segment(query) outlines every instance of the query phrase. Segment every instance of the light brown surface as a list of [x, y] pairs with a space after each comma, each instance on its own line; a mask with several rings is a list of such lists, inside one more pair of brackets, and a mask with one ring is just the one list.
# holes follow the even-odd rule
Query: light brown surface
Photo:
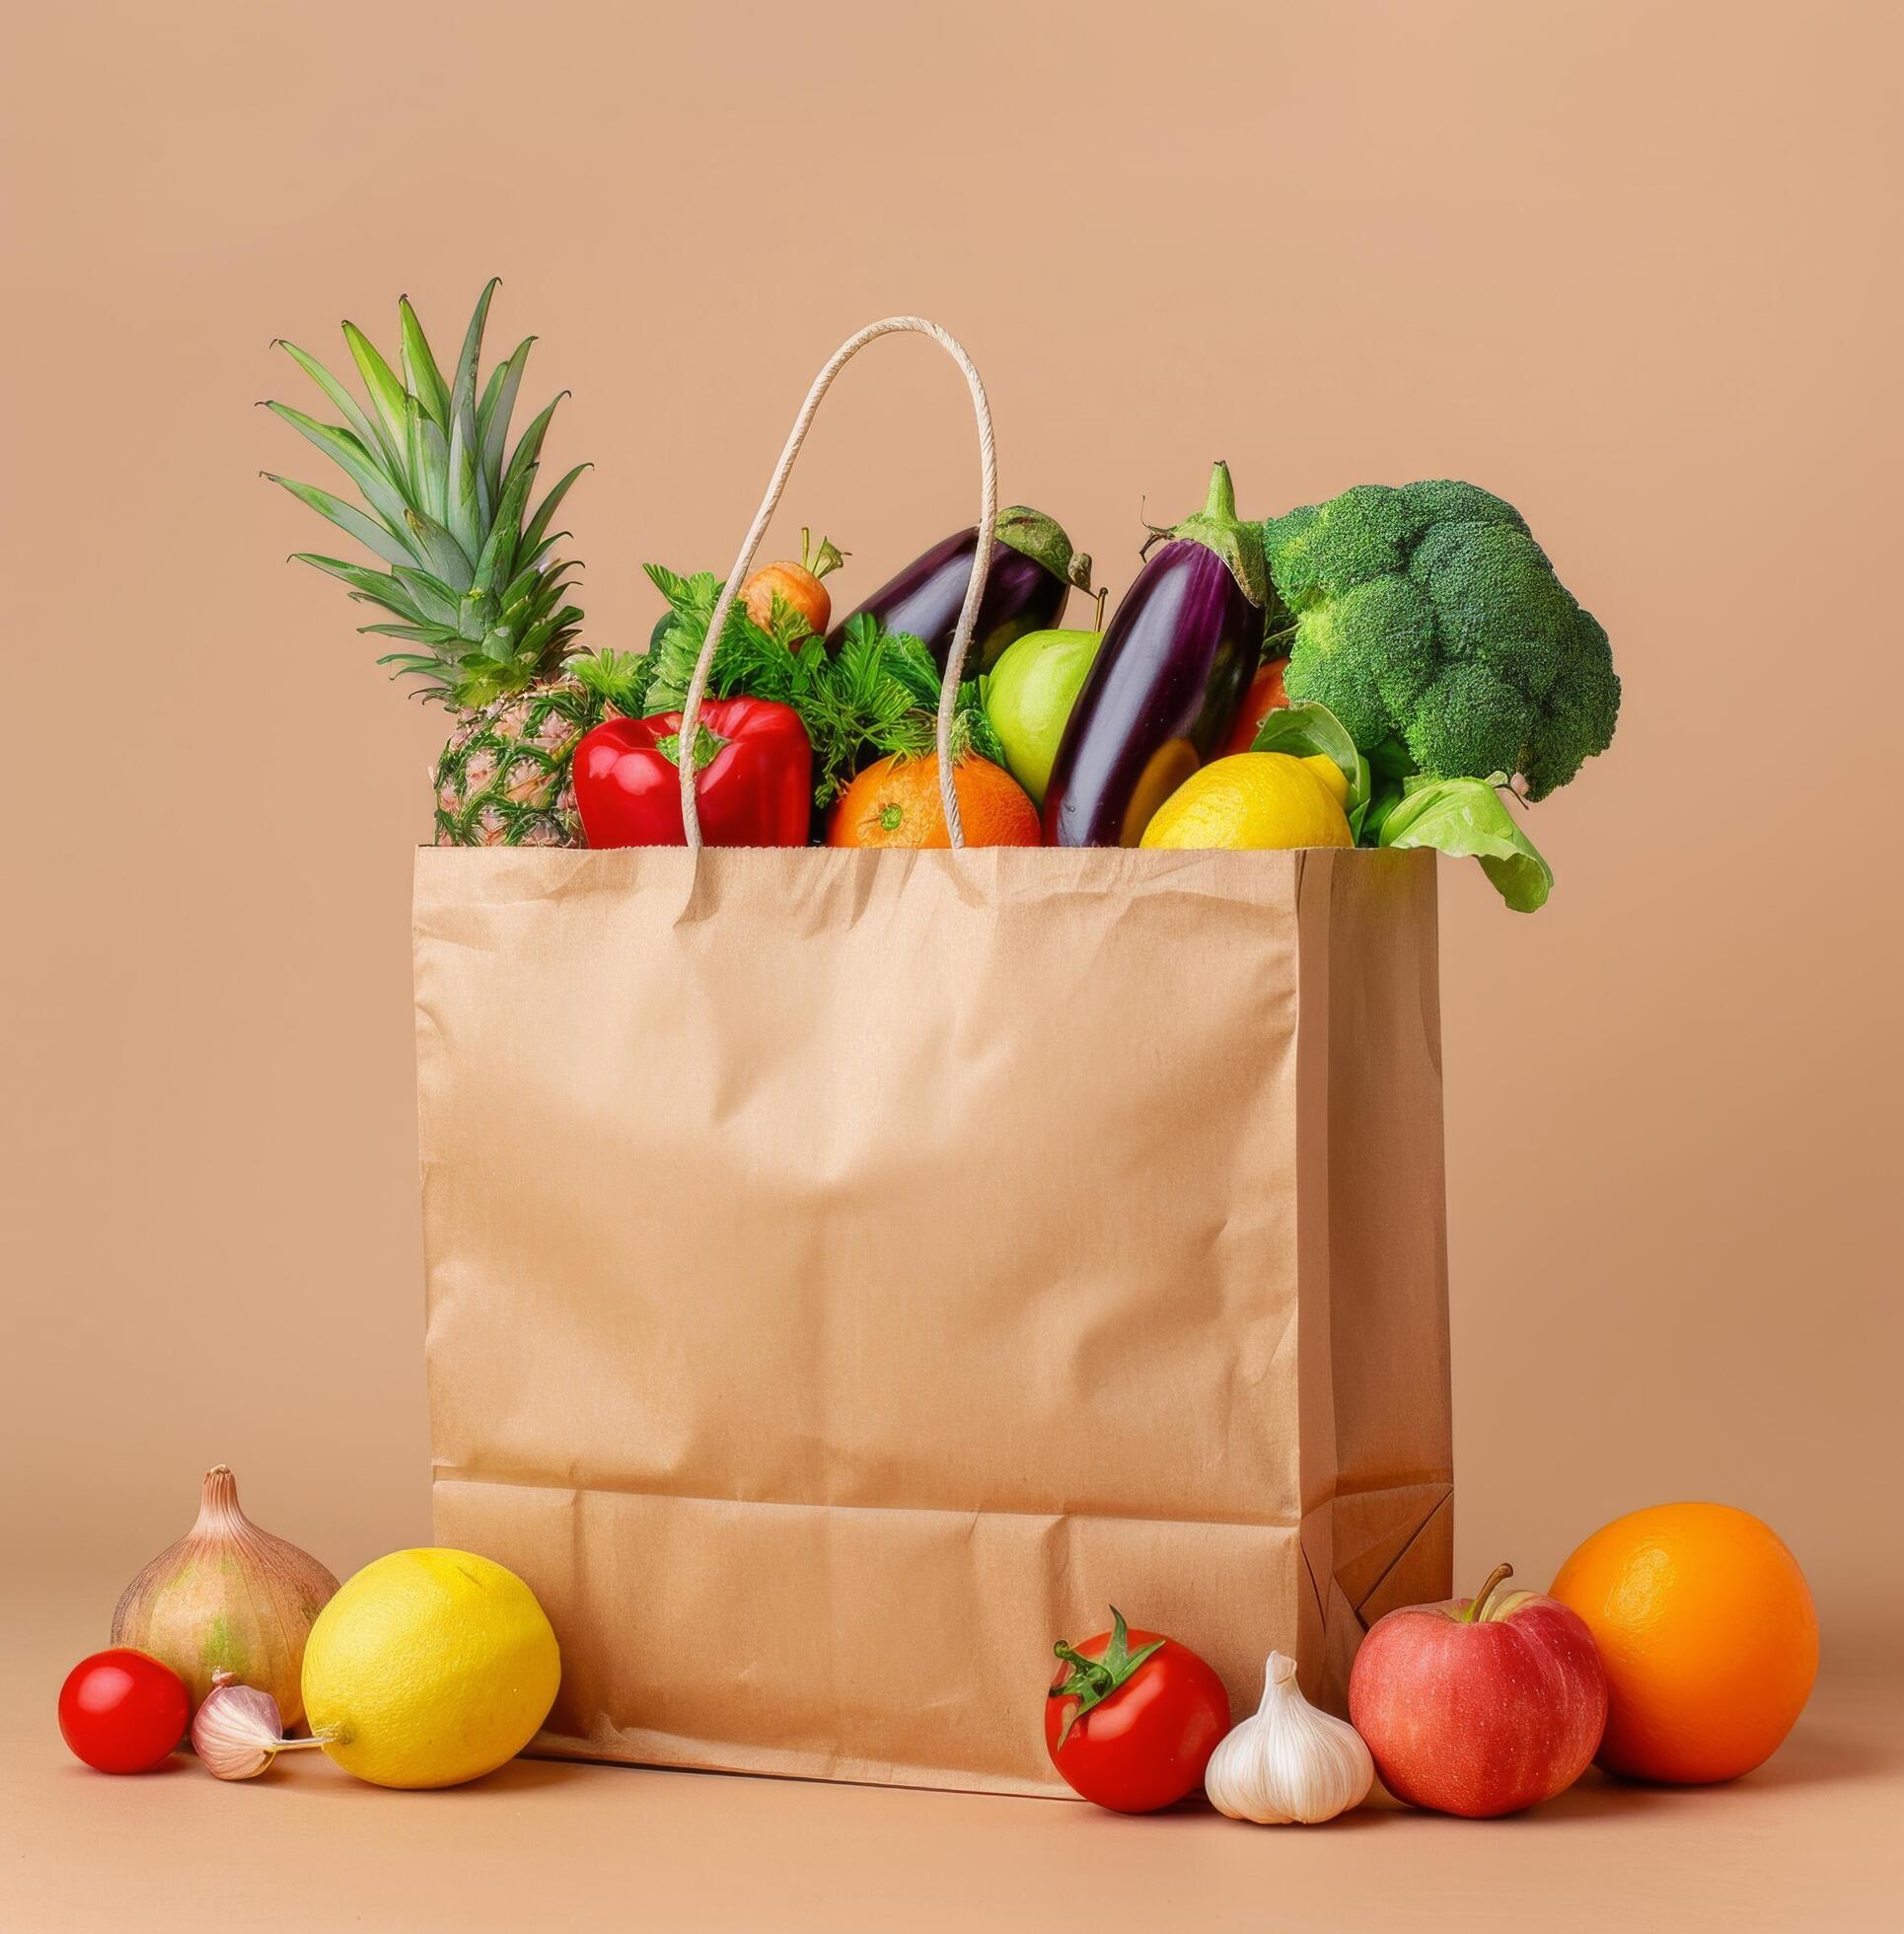
[[[302, 392], [274, 335], [330, 356], [343, 313], [387, 338], [400, 290], [452, 339], [485, 273], [501, 271], [497, 335], [539, 332], [530, 390], [572, 386], [549, 454], [600, 465], [569, 498], [595, 643], [637, 643], [656, 609], [637, 560], [719, 563], [756, 499], [792, 404], [829, 348], [871, 316], [910, 307], [956, 330], [989, 377], [1006, 495], [1048, 506], [1119, 586], [1132, 574], [1138, 517], [1188, 509], [1217, 455], [1262, 511], [1372, 479], [1466, 475], [1515, 499], [1614, 639], [1629, 698], [1616, 748], [1534, 816], [1560, 887], [1534, 920], [1506, 916], [1471, 867], [1443, 868], [1443, 972], [1461, 1576], [1509, 1554], [1534, 1579], [1616, 1511], [1704, 1495], [1759, 1510], [1794, 1547], [1820, 1598], [1827, 1678], [1894, 1651], [1904, 1561], [1885, 1488], [1896, 1469], [1896, 818], [1897, 250], [1899, 9], [1844, 4], [1209, 4], [1179, 23], [1141, 5], [701, 7], [114, 4], [9, 9], [0, 47], [4, 388], [0, 519], [8, 560], [10, 940], [4, 955], [7, 1346], [0, 1374], [9, 1569], [70, 1568], [59, 1645], [6, 1667], [40, 1726], [60, 1655], [103, 1640], [116, 1585], [187, 1525], [201, 1469], [232, 1460], [251, 1512], [346, 1571], [427, 1525], [406, 897], [441, 720], [387, 691], [339, 588], [281, 560], [325, 528], [255, 475], [318, 460], [251, 401]], [[810, 521], [853, 550], [844, 599], [970, 514], [963, 390], [924, 345], [889, 344], [843, 380], [804, 460], [779, 548]], [[1828, 1890], [1873, 1794], [1855, 1766], [1765, 1822], [1761, 1855]], [[1728, 1859], [1663, 1838], [1654, 1871], [1694, 1891]], [[1128, 1893], [1151, 1843], [1088, 1824]], [[99, 1860], [77, 1800], [42, 1816]], [[951, 1818], [902, 1795], [852, 1820]], [[1481, 1901], [1501, 1877], [1465, 1853], [1457, 1885]], [[1607, 1836], [1594, 1876], [1618, 1879], [1631, 1846]], [[571, 1790], [531, 1770], [523, 1808]]]
[[395, 1793], [363, 1786], [314, 1752], [290, 1755], [256, 1782], [224, 1786], [183, 1755], [165, 1773], [127, 1780], [92, 1774], [63, 1752], [46, 1694], [68, 1654], [69, 1595], [35, 1598], [14, 1590], [1, 1612], [17, 1672], [0, 1694], [0, 1924], [24, 1934], [79, 1934], [267, 1927], [281, 1934], [331, 1934], [342, 1927], [448, 1930], [624, 1927], [712, 1934], [836, 1934], [838, 1930], [1091, 1930], [1093, 1934], [1302, 1928], [1356, 1930], [1775, 1930], [1893, 1928], [1904, 1868], [1895, 1827], [1904, 1800], [1904, 1679], [1848, 1676], [1826, 1681], [1788, 1746], [1761, 1771], [1730, 1787], [1675, 1790], [1617, 1786], [1595, 1774], [1538, 1813], [1487, 1823], [1408, 1813], [1385, 1800], [1322, 1828], [1255, 1828], [1201, 1809], [1131, 1821], [1078, 1803], [520, 1760], [477, 1785], [442, 1793]]

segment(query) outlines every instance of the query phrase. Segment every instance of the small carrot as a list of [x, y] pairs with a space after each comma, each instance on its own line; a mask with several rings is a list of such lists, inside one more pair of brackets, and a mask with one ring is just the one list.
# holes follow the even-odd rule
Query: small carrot
[[826, 634], [831, 619], [831, 597], [821, 580], [844, 562], [845, 556], [824, 537], [815, 550], [808, 529], [802, 528], [802, 558], [769, 563], [751, 573], [742, 587], [741, 602], [756, 624], [766, 629], [770, 626], [773, 602], [776, 597], [802, 617], [815, 634]]

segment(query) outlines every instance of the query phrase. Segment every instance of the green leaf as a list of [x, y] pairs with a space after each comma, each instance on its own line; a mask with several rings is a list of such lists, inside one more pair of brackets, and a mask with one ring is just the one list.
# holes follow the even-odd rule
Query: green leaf
[[508, 425], [531, 347], [536, 337], [526, 337], [506, 361], [493, 369], [477, 409], [477, 427], [482, 472], [492, 502], [500, 496]]
[[1500, 791], [1486, 781], [1469, 777], [1415, 781], [1388, 811], [1380, 829], [1380, 846], [1395, 849], [1427, 847], [1457, 856], [1476, 856], [1510, 910], [1536, 912], [1547, 899], [1553, 883], [1553, 870], [1521, 830]]
[[450, 389], [449, 415], [452, 423], [465, 407], [470, 409], [473, 429], [476, 398], [476, 381], [485, 321], [493, 294], [501, 279], [493, 276], [481, 291], [466, 333]]
[[499, 278], [491, 278], [481, 293], [470, 323], [457, 363], [449, 398], [449, 496], [446, 522], [472, 557], [478, 555], [487, 526], [489, 496], [480, 470], [480, 439], [476, 418], [476, 374], [486, 314]]
[[457, 625], [461, 601], [457, 592], [449, 585], [425, 570], [399, 566], [394, 573], [416, 602], [422, 615], [429, 621], [453, 628]]
[[711, 572], [698, 573], [694, 579], [684, 577], [661, 564], [651, 562], [643, 565], [644, 572], [661, 592], [665, 600], [679, 613], [687, 606], [694, 604], [697, 596], [696, 586], [704, 584], [712, 593], [706, 600], [705, 611], [709, 617], [719, 588]]
[[490, 634], [501, 617], [493, 595], [472, 592], [461, 601], [457, 626], [458, 635], [467, 643], [477, 644]]
[[908, 633], [886, 633], [883, 660], [886, 670], [908, 688], [919, 704], [936, 710], [941, 685], [939, 670], [929, 651], [917, 637]]
[[447, 687], [454, 692], [457, 705], [464, 710], [476, 710], [509, 692], [520, 690], [525, 682], [520, 672], [508, 663], [486, 663], [474, 655], [459, 663], [454, 683], [446, 682]]
[[524, 633], [514, 655], [526, 660], [539, 660], [555, 642], [558, 636], [571, 631], [585, 615], [578, 607], [566, 606], [534, 624]]
[[790, 651], [797, 650], [815, 634], [806, 615], [777, 592], [770, 597], [769, 622], [762, 630], [772, 642]]
[[523, 507], [534, 482], [535, 470], [532, 466], [526, 474], [514, 480], [506, 489], [476, 564], [472, 583], [477, 591], [489, 591], [499, 579], [506, 583], [514, 571], [518, 530]]
[[435, 643], [461, 643], [455, 632], [444, 633], [443, 628], [416, 625], [380, 623], [357, 628], [361, 633], [390, 636], [412, 641]]
[[409, 390], [416, 398], [429, 419], [447, 436], [449, 424], [449, 394], [409, 299], [405, 296], [400, 299], [403, 364]]
[[650, 715], [647, 700], [655, 669], [652, 653], [617, 652], [611, 648], [580, 656], [568, 662], [564, 671], [628, 718]]
[[532, 421], [523, 434], [509, 458], [503, 479], [503, 488], [505, 495], [509, 484], [520, 474], [538, 461], [542, 443], [555, 409], [569, 393], [564, 390]]
[[520, 570], [499, 595], [499, 607], [506, 612], [520, 604], [526, 604], [541, 581], [542, 574], [532, 565]]
[[453, 420], [448, 455], [448, 485], [447, 526], [465, 552], [476, 558], [484, 548], [483, 508], [477, 483], [477, 454], [475, 444], [473, 408], [467, 406]]
[[346, 321], [341, 325], [345, 338], [384, 429], [386, 447], [399, 452], [407, 450], [407, 397], [403, 385], [376, 348], [354, 324]]
[[320, 388], [343, 416], [346, 424], [366, 451], [381, 453], [384, 466], [394, 471], [397, 484], [404, 482], [400, 448], [389, 439], [380, 419], [374, 424], [349, 390], [319, 361], [288, 340], [280, 338], [277, 343]]
[[551, 571], [540, 577], [528, 602], [529, 613], [532, 620], [538, 620], [556, 604], [571, 587], [571, 580], [565, 575], [569, 569], [580, 568], [565, 563], [560, 569]]
[[405, 525], [425, 565], [452, 588], [468, 585], [472, 580], [474, 564], [448, 529], [434, 519], [411, 508], [405, 514]]
[[413, 623], [424, 623], [426, 614], [419, 609], [401, 582], [386, 573], [318, 554], [293, 554], [296, 560], [303, 561], [351, 585], [354, 594], [381, 606]]
[[961, 683], [954, 716], [952, 742], [955, 762], [967, 756], [976, 756], [1002, 767], [1007, 765], [1005, 750], [983, 705], [979, 680]]
[[350, 535], [372, 552], [396, 566], [416, 561], [416, 554], [402, 538], [386, 529], [359, 509], [333, 497], [320, 488], [270, 473], [262, 473], [268, 480], [279, 485]]
[[397, 652], [380, 655], [375, 662], [381, 665], [398, 665], [403, 672], [420, 675], [439, 675], [443, 668], [443, 660], [427, 654]]
[[344, 470], [380, 518], [394, 531], [400, 529], [406, 506], [403, 498], [372, 457], [348, 430], [321, 423], [293, 407], [270, 401], [264, 406], [292, 426]]
[[1355, 828], [1357, 843], [1365, 847], [1376, 847], [1382, 844], [1381, 835], [1389, 814], [1404, 795], [1404, 786], [1401, 781], [1384, 775], [1374, 778], [1369, 798], [1364, 809], [1358, 826]]
[[428, 415], [420, 403], [412, 396], [406, 402], [413, 505], [441, 523], [447, 522], [449, 491], [448, 443], [443, 431]]
[[584, 463], [574, 467], [549, 489], [523, 532], [517, 555], [519, 558], [541, 548], [554, 511], [580, 475], [592, 468], [591, 464]]
[[1298, 758], [1320, 755], [1330, 758], [1343, 773], [1349, 789], [1345, 809], [1353, 834], [1358, 829], [1369, 798], [1370, 769], [1347, 730], [1331, 710], [1319, 703], [1296, 701], [1268, 712], [1252, 743], [1251, 751], [1280, 753]]

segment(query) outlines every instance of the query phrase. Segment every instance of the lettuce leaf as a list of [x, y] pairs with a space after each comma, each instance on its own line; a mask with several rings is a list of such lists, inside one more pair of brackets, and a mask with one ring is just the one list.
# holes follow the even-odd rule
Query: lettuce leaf
[[1551, 867], [1522, 831], [1496, 785], [1474, 778], [1438, 779], [1418, 778], [1407, 782], [1402, 796], [1387, 812], [1380, 825], [1379, 844], [1384, 848], [1428, 847], [1455, 856], [1475, 856], [1510, 910], [1532, 913], [1546, 902], [1554, 880]]

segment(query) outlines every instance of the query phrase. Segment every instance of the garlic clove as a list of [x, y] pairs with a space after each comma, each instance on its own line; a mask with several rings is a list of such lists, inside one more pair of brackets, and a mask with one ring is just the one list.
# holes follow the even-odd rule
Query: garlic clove
[[1352, 1726], [1309, 1705], [1297, 1687], [1295, 1660], [1274, 1651], [1267, 1662], [1264, 1693], [1257, 1713], [1239, 1724], [1218, 1745], [1206, 1771], [1205, 1790], [1212, 1805], [1229, 1817], [1259, 1823], [1319, 1823], [1360, 1805], [1373, 1787], [1374, 1765], [1367, 1747]]
[[284, 1739], [277, 1701], [267, 1692], [236, 1682], [233, 1674], [222, 1670], [213, 1673], [211, 1687], [195, 1714], [189, 1733], [193, 1748], [208, 1771], [221, 1780], [247, 1780], [267, 1770], [280, 1750], [322, 1746], [322, 1738]]

